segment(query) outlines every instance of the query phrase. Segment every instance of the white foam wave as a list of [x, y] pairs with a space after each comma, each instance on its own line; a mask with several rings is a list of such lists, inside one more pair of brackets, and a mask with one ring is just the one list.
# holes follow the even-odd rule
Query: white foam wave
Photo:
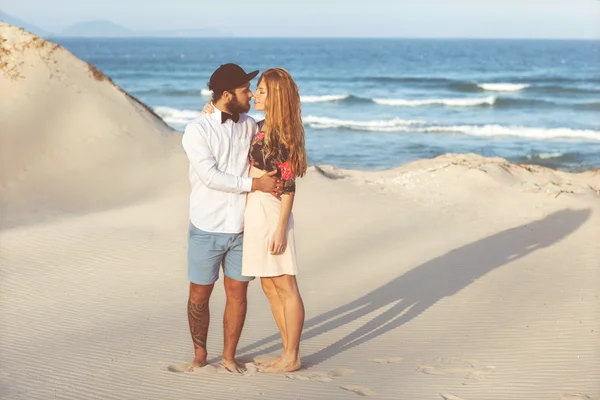
[[531, 159], [537, 158], [541, 159], [545, 159], [558, 158], [563, 156], [565, 154], [563, 153], [557, 152], [555, 153], [542, 153], [531, 155], [527, 155], [526, 158]]
[[520, 91], [531, 86], [528, 84], [501, 83], [483, 83], [476, 85], [484, 90], [489, 91], [509, 92], [513, 92]]
[[213, 93], [211, 90], [207, 89], [202, 89], [201, 92], [201, 96], [207, 97], [211, 97]]
[[311, 96], [301, 96], [301, 102], [307, 103], [322, 102], [327, 102], [343, 100], [349, 97], [350, 96], [346, 94], [343, 94], [339, 95], [333, 95]]
[[412, 125], [424, 124], [426, 121], [416, 120], [407, 120], [396, 118], [389, 120], [360, 121], [348, 120], [343, 120], [325, 117], [309, 116], [311, 115], [303, 117], [303, 123], [315, 129], [344, 128], [354, 130], [374, 131], [385, 132], [395, 132]]
[[184, 125], [188, 123], [197, 118], [201, 114], [200, 110], [193, 110], [177, 109], [169, 107], [165, 107], [160, 106], [153, 109], [165, 122], [169, 124], [180, 125]]
[[544, 128], [511, 126], [491, 125], [477, 126], [463, 125], [461, 126], [430, 126], [425, 128], [423, 132], [442, 133], [460, 133], [473, 136], [488, 137], [492, 137], [507, 136], [546, 140], [550, 139], [583, 139], [587, 140], [600, 141], [600, 131], [588, 130], [581, 130], [566, 128]]
[[[365, 121], [347, 120], [307, 115], [303, 119], [304, 124], [314, 129], [345, 129], [370, 132], [406, 132], [429, 133], [457, 133], [474, 136], [487, 137], [498, 137], [505, 136], [544, 140], [563, 139], [572, 139], [600, 141], [600, 131], [563, 128], [548, 128], [490, 125], [477, 126], [473, 125], [452, 125], [448, 126], [427, 124], [424, 120], [409, 120], [397, 118], [386, 120], [369, 120]], [[166, 107], [157, 107], [153, 110], [166, 122], [173, 125], [185, 125], [200, 116], [200, 110], [189, 110]], [[560, 154], [549, 153], [537, 155], [541, 158], [547, 157], [549, 158], [562, 156]], [[250, 114], [256, 121], [264, 118], [262, 114]]]
[[[324, 117], [307, 116], [303, 118], [304, 123], [314, 129], [335, 129], [343, 128], [351, 130], [378, 132], [405, 132], [428, 133], [457, 133], [474, 136], [496, 137], [507, 136], [544, 140], [563, 139], [580, 139], [600, 141], [600, 131], [563, 128], [546, 128], [511, 126], [491, 125], [476, 126], [472, 125], [454, 125], [450, 126], [432, 125], [420, 120], [405, 120], [401, 119], [362, 121], [343, 120]], [[556, 156], [552, 153], [551, 157]]]
[[464, 107], [472, 106], [491, 105], [495, 103], [496, 99], [493, 95], [485, 98], [449, 99], [424, 99], [420, 100], [398, 99], [373, 99], [374, 102], [381, 105], [392, 106], [414, 107], [418, 106], [435, 105], [455, 106]]

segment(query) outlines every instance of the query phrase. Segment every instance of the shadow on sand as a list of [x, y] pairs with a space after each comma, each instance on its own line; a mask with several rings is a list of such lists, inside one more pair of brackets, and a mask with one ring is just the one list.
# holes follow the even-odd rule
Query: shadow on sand
[[[306, 340], [341, 327], [382, 308], [389, 308], [344, 337], [313, 354], [303, 356], [303, 365], [310, 367], [323, 362], [345, 351], [393, 330], [412, 320], [445, 297], [451, 296], [468, 286], [472, 282], [493, 270], [558, 242], [578, 229], [591, 216], [591, 209], [577, 210], [566, 209], [551, 214], [540, 220], [500, 232], [456, 249], [416, 267], [395, 279], [373, 291], [345, 305], [306, 320], [302, 340]], [[238, 354], [243, 354], [242, 358], [252, 358], [258, 355], [277, 351], [281, 348], [279, 334], [275, 334], [240, 349]], [[257, 352], [263, 345], [268, 347]]]

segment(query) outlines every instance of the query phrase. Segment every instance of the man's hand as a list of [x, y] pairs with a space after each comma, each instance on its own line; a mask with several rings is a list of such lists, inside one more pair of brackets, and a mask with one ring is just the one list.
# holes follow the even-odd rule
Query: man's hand
[[281, 180], [274, 177], [278, 170], [274, 170], [263, 175], [259, 178], [253, 178], [252, 183], [252, 191], [260, 191], [271, 194], [276, 197], [279, 198], [282, 192], [282, 184]]

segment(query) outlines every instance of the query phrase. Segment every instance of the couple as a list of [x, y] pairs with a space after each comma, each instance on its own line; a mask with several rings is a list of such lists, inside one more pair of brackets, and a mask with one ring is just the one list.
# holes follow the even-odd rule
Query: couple
[[[298, 87], [287, 71], [281, 68], [267, 69], [260, 77], [254, 95], [249, 85], [259, 71], [247, 73], [237, 64], [223, 64], [212, 74], [208, 86], [213, 93], [212, 104], [207, 105], [202, 115], [186, 126], [182, 143], [189, 160], [189, 175], [191, 186], [188, 244], [188, 276], [190, 283], [188, 318], [195, 354], [194, 360], [183, 369], [190, 372], [207, 364], [206, 344], [210, 317], [209, 300], [222, 265], [226, 298], [224, 321], [224, 344], [221, 363], [228, 371], [242, 373], [245, 367], [236, 361], [235, 354], [246, 316], [248, 283], [258, 276], [268, 300], [283, 343], [283, 354], [278, 358], [259, 364], [263, 372], [288, 372], [300, 369], [299, 343], [304, 321], [304, 307], [296, 281], [297, 267], [294, 239], [294, 222], [292, 212], [295, 189], [295, 177], [302, 177], [308, 169]], [[265, 119], [257, 123], [247, 115], [253, 96], [256, 110], [265, 111]]]

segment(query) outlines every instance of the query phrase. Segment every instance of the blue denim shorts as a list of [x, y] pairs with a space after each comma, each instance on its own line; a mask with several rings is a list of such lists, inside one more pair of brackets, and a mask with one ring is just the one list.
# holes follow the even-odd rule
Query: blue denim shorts
[[254, 279], [254, 277], [247, 277], [242, 275], [242, 261], [243, 233], [235, 234], [204, 232], [190, 222], [188, 236], [188, 277], [190, 282], [201, 285], [209, 285], [215, 283], [219, 277], [219, 270], [222, 265], [224, 275], [237, 281], [248, 282]]

